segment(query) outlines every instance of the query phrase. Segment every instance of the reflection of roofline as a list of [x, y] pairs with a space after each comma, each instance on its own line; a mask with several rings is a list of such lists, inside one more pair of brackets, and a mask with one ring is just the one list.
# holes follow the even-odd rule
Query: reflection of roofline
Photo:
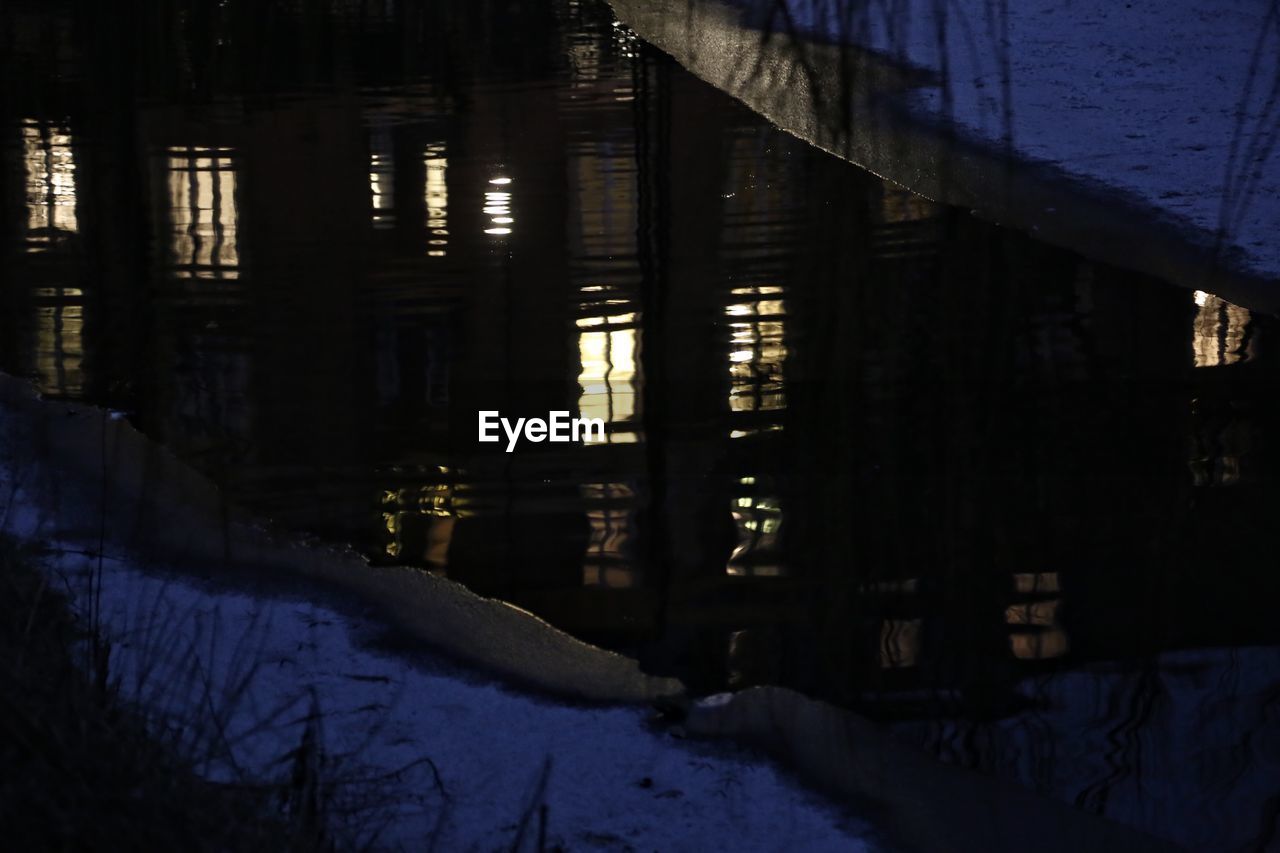
[[1280, 309], [1280, 288], [1272, 277], [1247, 271], [1229, 251], [1216, 255], [1213, 236], [1191, 223], [1115, 188], [1068, 173], [1059, 166], [1012, 155], [998, 144], [969, 137], [954, 122], [922, 120], [886, 94], [900, 90], [918, 74], [880, 54], [863, 48], [808, 41], [774, 31], [766, 37], [745, 20], [741, 9], [721, 0], [609, 0], [619, 16], [642, 37], [673, 56], [692, 73], [738, 99], [792, 135], [929, 198], [974, 211], [984, 218], [1034, 232], [1037, 238], [1127, 269], [1136, 269], [1189, 288], [1212, 291], [1246, 307], [1272, 311]]

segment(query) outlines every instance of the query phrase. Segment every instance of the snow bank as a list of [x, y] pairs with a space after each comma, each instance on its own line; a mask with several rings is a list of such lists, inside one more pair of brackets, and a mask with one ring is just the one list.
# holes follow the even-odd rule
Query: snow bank
[[[28, 537], [121, 555], [150, 564], [180, 566], [185, 570], [290, 585], [320, 585], [330, 596], [370, 604], [388, 624], [416, 639], [447, 650], [460, 659], [522, 683], [563, 696], [593, 700], [643, 702], [684, 693], [679, 681], [642, 674], [635, 661], [577, 640], [527, 612], [506, 603], [477, 596], [459, 584], [407, 567], [374, 567], [357, 554], [275, 536], [227, 504], [218, 490], [206, 479], [139, 433], [128, 422], [87, 406], [41, 401], [26, 383], [0, 375], [0, 462], [7, 479], [0, 496], [6, 503], [0, 528]], [[25, 498], [12, 500], [15, 487]]]
[[[148, 573], [113, 559], [104, 565], [98, 605], [103, 632], [113, 641], [112, 668], [125, 695], [174, 725], [222, 733], [202, 772], [231, 780], [245, 773], [263, 778], [287, 777], [292, 765], [283, 755], [301, 742], [308, 718], [317, 719], [322, 775], [351, 780], [355, 796], [368, 802], [354, 825], [381, 832], [380, 845], [410, 849], [511, 849], [526, 813], [534, 816], [523, 832], [524, 849], [535, 849], [539, 805], [546, 805], [546, 849], [761, 850], [873, 850], [868, 825], [843, 814], [758, 755], [734, 747], [691, 744], [647, 728], [644, 709], [557, 704], [505, 688], [476, 672], [462, 670], [427, 652], [379, 651], [358, 640], [380, 626], [296, 597], [258, 597], [182, 578]], [[83, 613], [94, 600], [88, 585], [97, 560], [63, 553], [48, 564], [65, 579]]]

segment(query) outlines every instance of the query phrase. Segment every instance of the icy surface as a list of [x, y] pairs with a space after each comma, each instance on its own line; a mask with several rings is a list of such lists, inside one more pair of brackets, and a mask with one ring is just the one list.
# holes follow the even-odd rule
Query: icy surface
[[[420, 652], [409, 655], [376, 649], [352, 636], [377, 629], [359, 618], [307, 601], [259, 597], [182, 578], [164, 578], [113, 560], [104, 562], [99, 603], [103, 632], [113, 640], [112, 668], [126, 696], [190, 732], [214, 733], [205, 774], [232, 779], [242, 772], [277, 778], [296, 763], [284, 755], [302, 742], [308, 716], [317, 720], [316, 739], [323, 749], [322, 778], [352, 780], [347, 798], [365, 802], [363, 824], [386, 826], [380, 844], [416, 849], [511, 849], [527, 813], [523, 849], [535, 849], [540, 804], [546, 804], [547, 849], [654, 850], [871, 850], [869, 829], [810, 792], [767, 760], [746, 751], [679, 740], [648, 726], [643, 708], [564, 705], [514, 691]], [[50, 569], [63, 577], [83, 614], [93, 600], [88, 586], [96, 560], [64, 554], [49, 561]]]
[[772, 28], [869, 47], [942, 74], [943, 83], [911, 94], [911, 108], [924, 117], [948, 115], [969, 132], [1000, 145], [1006, 138], [1019, 154], [1057, 165], [1072, 176], [1113, 186], [1211, 235], [1224, 234], [1224, 247], [1244, 252], [1245, 267], [1267, 276], [1280, 276], [1280, 243], [1273, 231], [1280, 223], [1280, 160], [1275, 142], [1280, 135], [1280, 5], [1266, 0], [1223, 0], [1211, 4], [1183, 0], [752, 0], [742, 4], [772, 11]]

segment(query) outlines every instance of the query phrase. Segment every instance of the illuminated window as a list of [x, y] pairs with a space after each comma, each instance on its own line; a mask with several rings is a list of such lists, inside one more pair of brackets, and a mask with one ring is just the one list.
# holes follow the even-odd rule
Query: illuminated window
[[511, 186], [513, 181], [510, 177], [498, 176], [489, 180], [488, 185], [484, 193], [484, 201], [483, 212], [489, 217], [489, 225], [484, 229], [484, 233], [495, 236], [506, 236], [511, 234], [513, 230], [514, 218], [512, 214], [512, 193]]
[[[583, 317], [577, 321], [580, 362], [578, 411], [580, 417], [601, 419], [605, 425], [605, 439], [607, 443], [629, 443], [637, 441], [637, 340], [636, 313], [629, 312], [600, 316]], [[606, 300], [601, 307], [616, 303], [625, 304], [625, 300]]]
[[370, 171], [371, 211], [372, 226], [376, 229], [386, 229], [394, 226], [395, 216], [394, 191], [395, 167], [393, 148], [389, 128], [379, 128], [371, 137]]
[[26, 175], [27, 239], [28, 251], [43, 252], [57, 238], [77, 232], [75, 174], [75, 165], [70, 134], [64, 126], [27, 119], [21, 125], [24, 164]]
[[[1059, 622], [1060, 599], [1051, 599], [1017, 603], [1005, 608], [1005, 622], [1012, 627], [1009, 639], [1012, 653], [1019, 659], [1047, 659], [1061, 657], [1069, 651], [1068, 634]], [[1058, 587], [1057, 573], [1015, 574], [1015, 588], [1020, 592], [1047, 592], [1056, 591]]]
[[36, 340], [35, 363], [36, 380], [41, 392], [48, 395], [75, 397], [83, 392], [83, 318], [82, 295], [79, 288], [46, 288], [37, 293], [39, 303], [36, 309]]
[[639, 395], [638, 331], [634, 281], [630, 278], [636, 251], [636, 170], [634, 156], [623, 152], [621, 144], [607, 139], [584, 140], [571, 155], [570, 173], [575, 191], [570, 197], [569, 233], [573, 270], [580, 297], [576, 330], [581, 369], [579, 376], [579, 417], [600, 418], [606, 424], [606, 442], [627, 443], [638, 441]]
[[1195, 291], [1194, 296], [1197, 312], [1193, 323], [1192, 346], [1194, 366], [1199, 367], [1208, 367], [1233, 364], [1250, 358], [1250, 333], [1251, 314], [1247, 309], [1232, 304], [1212, 294], [1202, 291]]
[[783, 288], [775, 286], [736, 287], [731, 293], [740, 300], [726, 307], [730, 330], [729, 372], [730, 376], [729, 404], [731, 411], [739, 412], [779, 410], [785, 408], [784, 367], [787, 351], [784, 341], [785, 304], [780, 297]]
[[[455, 486], [446, 480], [418, 486], [384, 491], [381, 498], [384, 535], [384, 551], [388, 557], [415, 563], [422, 563], [434, 569], [443, 570], [448, 565], [448, 553], [458, 515], [454, 499]], [[450, 472], [442, 467], [439, 472], [446, 477]]]
[[446, 177], [447, 163], [444, 143], [427, 145], [424, 155], [424, 203], [426, 211], [426, 220], [428, 249], [427, 254], [432, 257], [445, 257], [448, 243], [448, 229], [447, 218], [448, 194]]
[[631, 552], [633, 539], [632, 518], [633, 488], [623, 483], [589, 483], [581, 485], [581, 491], [588, 504], [587, 519], [590, 526], [590, 534], [584, 561], [584, 585], [622, 588], [635, 586], [638, 580], [636, 570], [631, 564]]
[[237, 237], [236, 173], [231, 148], [171, 148], [167, 154], [173, 273], [176, 277], [202, 279], [234, 279], [238, 277], [239, 259]]
[[780, 536], [782, 524], [782, 512], [779, 500], [775, 495], [759, 494], [757, 477], [742, 477], [737, 480], [737, 494], [731, 501], [731, 515], [735, 524], [738, 541], [728, 560], [727, 573], [736, 576], [780, 576], [783, 572], [779, 557]]

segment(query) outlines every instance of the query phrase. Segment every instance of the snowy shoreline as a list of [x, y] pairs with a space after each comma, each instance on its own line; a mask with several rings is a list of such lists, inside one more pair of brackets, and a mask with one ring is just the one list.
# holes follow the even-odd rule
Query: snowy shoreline
[[[354, 826], [388, 849], [536, 849], [537, 831], [544, 831], [548, 849], [777, 850], [781, 838], [811, 850], [873, 850], [870, 828], [751, 750], [727, 744], [680, 741], [647, 725], [644, 708], [556, 702], [506, 687], [479, 672], [464, 670], [426, 649], [386, 651], [361, 640], [378, 634], [380, 624], [306, 599], [251, 594], [108, 560], [97, 601], [103, 633], [112, 641], [112, 667], [125, 698], [171, 726], [219, 731], [219, 746], [199, 772], [217, 781], [234, 781], [244, 774], [267, 780], [290, 772], [286, 754], [300, 742], [309, 721], [318, 725], [323, 775], [353, 780], [348, 796], [370, 804]], [[67, 583], [81, 616], [94, 598], [87, 587], [97, 560], [74, 553], [53, 553], [45, 567]], [[521, 827], [522, 816], [545, 808], [545, 828]], [[192, 677], [190, 660], [198, 660], [202, 678]]]
[[[1096, 0], [1072, 4], [1049, 0], [1018, 4], [808, 0], [763, 3], [726, 0], [610, 0], [621, 21], [697, 75], [737, 98], [792, 134], [914, 191], [1098, 259], [1263, 310], [1280, 309], [1280, 246], [1273, 234], [1280, 217], [1280, 157], [1271, 143], [1278, 105], [1265, 96], [1280, 52], [1280, 24], [1258, 4], [1237, 0], [1222, 14], [1209, 14], [1183, 3], [1135, 2], [1119, 7]], [[1242, 33], [1256, 52], [1238, 50]]]

